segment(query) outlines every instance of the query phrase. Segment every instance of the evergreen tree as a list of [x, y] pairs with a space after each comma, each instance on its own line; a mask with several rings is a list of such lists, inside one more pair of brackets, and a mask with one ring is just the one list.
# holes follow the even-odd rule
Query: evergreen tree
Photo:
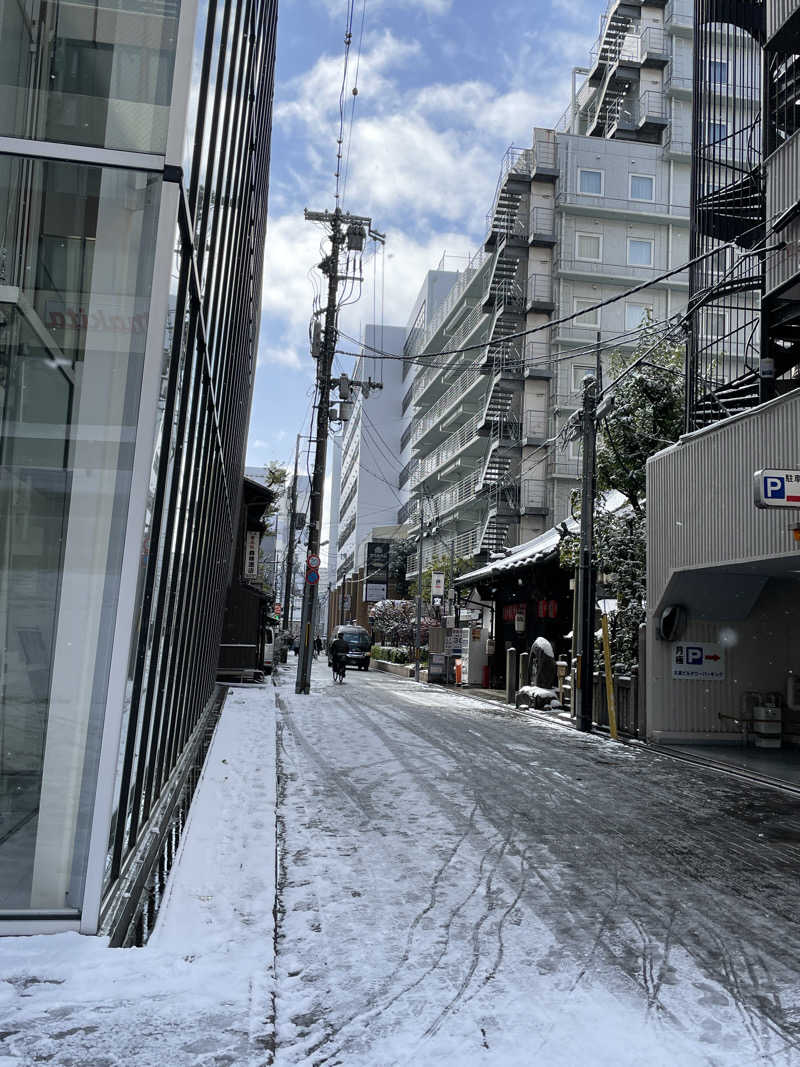
[[[632, 358], [616, 352], [610, 362], [611, 382], [646, 353], [646, 358], [629, 372], [614, 389], [614, 406], [598, 427], [597, 466], [598, 490], [602, 494], [614, 489], [626, 498], [627, 505], [612, 513], [604, 509], [601, 501], [595, 506], [595, 551], [599, 573], [604, 577], [609, 595], [617, 601], [617, 612], [612, 622], [612, 656], [626, 670], [638, 662], [638, 633], [645, 616], [646, 580], [646, 461], [651, 455], [675, 442], [682, 431], [684, 387], [683, 372], [683, 346], [664, 340], [655, 345], [654, 331], [646, 330]], [[579, 537], [571, 533], [561, 543], [561, 564], [574, 569], [578, 559]]]

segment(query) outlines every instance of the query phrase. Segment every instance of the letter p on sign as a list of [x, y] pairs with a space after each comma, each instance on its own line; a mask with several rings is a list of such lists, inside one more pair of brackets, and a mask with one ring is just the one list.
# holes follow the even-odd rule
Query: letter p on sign
[[764, 499], [781, 500], [785, 499], [785, 479], [781, 476], [765, 476], [764, 481]]

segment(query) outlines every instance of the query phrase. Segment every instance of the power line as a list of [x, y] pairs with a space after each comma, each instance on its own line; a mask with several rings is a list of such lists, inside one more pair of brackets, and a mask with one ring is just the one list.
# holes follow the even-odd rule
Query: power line
[[[597, 302], [589, 307], [550, 320], [537, 326], [503, 335], [502, 341], [506, 341], [529, 336], [568, 322], [608, 306], [660, 283], [702, 261], [717, 255], [725, 248], [738, 249], [736, 242], [728, 242], [692, 258], [680, 265], [663, 272], [654, 278]], [[425, 358], [455, 355], [484, 348], [488, 341], [451, 349], [443, 349], [437, 352], [428, 354]], [[365, 344], [341, 331], [340, 335], [350, 341], [374, 352], [384, 358], [401, 358]], [[760, 249], [756, 246], [742, 255], [738, 263], [743, 259], [762, 254], [773, 249]], [[784, 246], [782, 242], [776, 250], [780, 251]], [[709, 287], [710, 292], [715, 287]], [[417, 354], [420, 359], [422, 354]]]

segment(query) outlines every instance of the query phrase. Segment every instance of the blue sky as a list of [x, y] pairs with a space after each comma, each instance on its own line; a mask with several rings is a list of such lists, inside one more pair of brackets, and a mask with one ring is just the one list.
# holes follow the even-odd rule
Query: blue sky
[[[344, 208], [373, 217], [376, 228], [387, 235], [383, 267], [384, 318], [387, 324], [404, 324], [426, 270], [436, 266], [444, 252], [463, 255], [480, 245], [503, 154], [510, 144], [529, 146], [533, 125], [551, 126], [568, 105], [571, 67], [586, 64], [602, 12], [602, 0], [479, 3], [474, 0], [366, 0], [357, 96]], [[341, 0], [280, 0], [270, 193], [260, 346], [248, 448], [248, 465], [274, 460], [290, 463], [296, 432], [308, 433], [312, 368], [307, 339], [313, 291], [307, 271], [320, 260], [320, 230], [303, 220], [303, 208], [332, 209], [346, 3]], [[373, 264], [368, 263], [361, 301], [347, 312], [340, 325], [357, 336], [381, 300], [372, 290]], [[352, 85], [360, 33], [363, 0], [356, 0], [350, 79]]]

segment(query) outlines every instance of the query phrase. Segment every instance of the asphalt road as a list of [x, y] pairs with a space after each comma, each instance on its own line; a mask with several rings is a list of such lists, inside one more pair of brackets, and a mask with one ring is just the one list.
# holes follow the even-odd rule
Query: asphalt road
[[334, 686], [320, 663], [311, 697], [296, 697], [287, 674], [278, 691], [279, 879], [276, 1062], [329, 1064], [452, 1063], [534, 1064], [613, 1063], [800, 1064], [798, 885], [800, 800], [644, 750], [584, 736], [515, 711], [381, 674], [348, 672], [346, 685]]

